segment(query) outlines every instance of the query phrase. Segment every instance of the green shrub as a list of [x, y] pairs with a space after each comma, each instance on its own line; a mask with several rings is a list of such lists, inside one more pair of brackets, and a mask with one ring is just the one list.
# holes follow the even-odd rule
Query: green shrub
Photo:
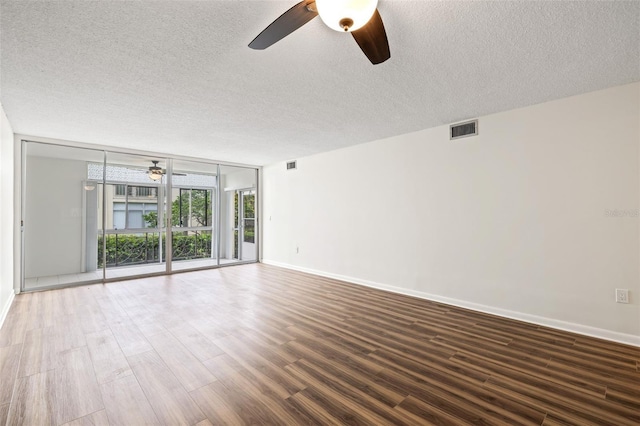
[[[160, 256], [160, 243], [158, 234], [148, 234], [140, 235], [106, 235], [106, 266], [109, 267], [159, 262]], [[172, 258], [176, 260], [207, 258], [211, 257], [211, 234], [173, 234]], [[103, 268], [103, 252], [104, 248], [103, 237], [98, 236], [98, 267]]]

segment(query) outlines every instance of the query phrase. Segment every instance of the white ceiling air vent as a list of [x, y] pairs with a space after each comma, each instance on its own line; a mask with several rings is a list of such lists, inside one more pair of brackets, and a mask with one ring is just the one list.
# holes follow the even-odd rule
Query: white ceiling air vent
[[465, 122], [451, 125], [450, 126], [450, 140], [458, 139], [465, 137], [474, 136], [478, 134], [478, 120], [473, 120]]
[[290, 161], [286, 163], [286, 166], [287, 170], [293, 170], [297, 168], [297, 165], [295, 159], [294, 161]]

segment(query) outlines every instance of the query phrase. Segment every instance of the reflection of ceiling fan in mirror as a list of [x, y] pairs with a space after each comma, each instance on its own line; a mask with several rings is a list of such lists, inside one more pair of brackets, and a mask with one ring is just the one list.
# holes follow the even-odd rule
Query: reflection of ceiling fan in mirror
[[[148, 174], [150, 179], [155, 180], [153, 181], [161, 180], [164, 174], [165, 175], [166, 174], [166, 170], [158, 166], [159, 161], [157, 160], [152, 160], [153, 166], [150, 166], [147, 173]], [[182, 173], [172, 173], [172, 175], [177, 176], [186, 176], [186, 174]]]

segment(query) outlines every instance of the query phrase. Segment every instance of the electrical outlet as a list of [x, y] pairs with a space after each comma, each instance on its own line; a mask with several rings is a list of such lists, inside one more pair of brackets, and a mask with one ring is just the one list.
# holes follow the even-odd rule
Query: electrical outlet
[[629, 302], [629, 290], [627, 289], [616, 289], [615, 292], [615, 301], [618, 303], [623, 303], [628, 304]]

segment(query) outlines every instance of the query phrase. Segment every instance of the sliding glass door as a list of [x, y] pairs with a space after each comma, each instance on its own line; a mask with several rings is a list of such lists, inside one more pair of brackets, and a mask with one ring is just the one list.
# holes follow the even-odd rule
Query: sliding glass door
[[174, 160], [172, 170], [171, 223], [172, 245], [172, 270], [179, 270], [191, 269], [218, 265], [217, 254], [216, 226], [217, 192], [217, 165], [187, 161]]
[[[99, 212], [104, 218], [104, 231], [98, 245], [100, 250], [98, 259], [104, 267], [106, 279], [111, 279], [163, 273], [167, 270], [166, 257], [166, 231], [163, 225], [165, 198], [165, 180], [163, 172], [167, 164], [167, 159], [126, 154], [106, 152], [106, 170], [104, 170], [104, 183], [99, 202]], [[156, 167], [160, 170], [157, 176], [150, 173], [150, 167]]]
[[235, 221], [234, 234], [234, 258], [241, 261], [255, 260], [256, 253], [255, 238], [255, 232], [256, 228], [255, 223], [255, 190], [237, 190], [234, 195], [234, 217]]
[[257, 170], [230, 166], [220, 166], [220, 180], [221, 184], [220, 199], [221, 208], [220, 247], [220, 262], [224, 264], [255, 261], [258, 255], [257, 234], [258, 236], [256, 191], [257, 185]]
[[22, 216], [23, 224], [22, 289], [29, 290], [168, 273], [174, 271], [215, 267], [231, 263], [257, 260], [257, 169], [153, 156], [131, 154], [24, 141], [23, 146]]

